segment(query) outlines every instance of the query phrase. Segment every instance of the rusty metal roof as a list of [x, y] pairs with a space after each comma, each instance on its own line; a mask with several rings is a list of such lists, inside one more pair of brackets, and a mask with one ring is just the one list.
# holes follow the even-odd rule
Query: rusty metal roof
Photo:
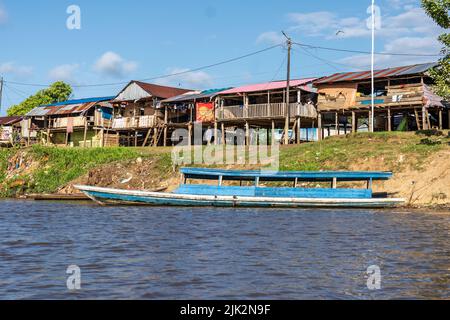
[[64, 102], [51, 105], [42, 106], [34, 109], [25, 116], [29, 117], [46, 116], [56, 115], [60, 115], [81, 114], [87, 111], [93, 107], [99, 105], [105, 107], [113, 107], [108, 103], [113, 97], [106, 97], [104, 98], [93, 98], [78, 100], [71, 100]]
[[22, 119], [22, 117], [20, 116], [10, 116], [8, 117], [0, 117], [0, 126], [7, 126], [12, 125], [21, 121]]
[[[422, 74], [426, 72], [437, 65], [437, 63], [428, 63], [424, 64], [419, 64], [400, 67], [396, 67], [385, 69], [375, 71], [375, 78], [386, 78], [402, 76], [409, 75]], [[314, 82], [314, 84], [324, 84], [342, 82], [346, 82], [367, 80], [371, 79], [371, 71], [364, 71], [360, 72], [355, 72], [337, 73], [320, 79]]]

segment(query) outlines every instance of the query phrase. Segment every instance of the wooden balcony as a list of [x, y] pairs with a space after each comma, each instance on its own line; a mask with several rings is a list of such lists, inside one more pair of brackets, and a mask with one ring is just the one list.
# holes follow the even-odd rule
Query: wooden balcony
[[66, 128], [71, 124], [73, 128], [78, 127], [84, 127], [86, 123], [86, 121], [89, 121], [89, 119], [85, 117], [79, 116], [81, 117], [70, 117], [51, 119], [50, 121], [49, 128], [54, 129], [61, 129]]
[[159, 122], [159, 118], [155, 116], [140, 116], [136, 117], [131, 117], [117, 118], [113, 120], [112, 125], [112, 129], [118, 130], [143, 129], [149, 128], [153, 128], [157, 126]]
[[[246, 108], [243, 106], [227, 106], [218, 110], [218, 121], [224, 121], [246, 119], [269, 119], [282, 118], [286, 116], [286, 103], [272, 103], [270, 104], [256, 104], [250, 105]], [[303, 105], [296, 103], [290, 103], [290, 116], [294, 118], [298, 116], [302, 117], [315, 118], [317, 117], [317, 112], [314, 106], [309, 104]]]

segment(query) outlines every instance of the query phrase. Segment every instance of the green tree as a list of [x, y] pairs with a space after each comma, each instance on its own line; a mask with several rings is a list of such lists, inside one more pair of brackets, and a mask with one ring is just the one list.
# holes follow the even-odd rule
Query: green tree
[[[432, 78], [436, 81], [435, 90], [437, 94], [446, 99], [450, 99], [450, 33], [444, 33], [438, 39], [443, 43], [444, 47], [442, 51], [444, 57], [439, 62], [439, 66], [430, 71]], [[450, 29], [450, 17], [449, 13], [450, 7], [450, 0], [422, 0], [422, 5], [427, 14], [441, 27], [445, 29]]]
[[18, 116], [26, 114], [35, 108], [44, 105], [65, 101], [69, 98], [72, 93], [72, 89], [71, 86], [61, 81], [53, 83], [49, 88], [47, 88], [39, 91], [22, 102], [9, 108], [7, 112], [8, 116]]

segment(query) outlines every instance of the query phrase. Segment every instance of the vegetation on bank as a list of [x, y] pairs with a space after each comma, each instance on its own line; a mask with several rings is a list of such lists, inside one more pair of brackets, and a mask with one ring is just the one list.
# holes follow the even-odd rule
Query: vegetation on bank
[[[171, 184], [176, 181], [171, 158], [171, 148], [98, 148], [94, 149], [74, 148], [62, 148], [36, 146], [26, 149], [0, 149], [0, 196], [5, 197], [36, 193], [54, 193], [75, 180], [90, 174], [90, 181], [108, 182], [126, 180], [131, 175], [135, 181], [129, 187], [147, 187], [143, 182], [155, 179], [155, 183], [172, 179]], [[390, 170], [397, 173], [409, 170], [420, 172], [428, 163], [428, 159], [441, 151], [450, 150], [450, 137], [447, 132], [423, 132], [418, 134], [398, 132], [384, 133], [364, 133], [330, 138], [321, 142], [282, 147], [280, 154], [280, 170], [314, 171], [325, 170]], [[115, 177], [108, 180], [109, 175]]]
[[24, 193], [52, 193], [73, 180], [89, 172], [90, 170], [99, 166], [129, 159], [133, 159], [146, 155], [146, 153], [138, 149], [126, 148], [96, 148], [92, 149], [70, 148], [61, 148], [37, 146], [31, 148], [22, 150], [18, 149], [8, 150], [3, 148], [0, 152], [0, 165], [2, 170], [0, 176], [0, 196], [6, 197]]
[[[353, 164], [367, 162], [368, 167], [373, 167], [376, 171], [378, 166], [374, 167], [376, 161], [385, 168], [394, 171], [398, 171], [405, 166], [412, 166], [416, 169], [420, 169], [425, 163], [428, 157], [444, 148], [448, 148], [448, 143], [450, 143], [450, 137], [438, 134], [433, 134], [427, 138], [425, 134], [418, 134], [403, 132], [384, 132], [380, 133], [361, 133], [331, 138], [318, 143], [297, 145], [282, 149], [280, 160], [280, 166], [281, 170], [308, 171], [331, 170], [350, 170]], [[425, 143], [428, 141], [432, 143]]]

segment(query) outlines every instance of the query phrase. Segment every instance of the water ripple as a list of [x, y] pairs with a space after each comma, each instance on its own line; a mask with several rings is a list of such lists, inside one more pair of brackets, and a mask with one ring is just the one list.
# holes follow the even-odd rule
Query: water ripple
[[[425, 213], [420, 211], [320, 210], [276, 210], [185, 208], [148, 208], [122, 207], [104, 208], [89, 204], [76, 204], [40, 202], [1, 201], [0, 209], [0, 298], [5, 299], [403, 299], [450, 299], [450, 215]], [[67, 267], [74, 264], [80, 266], [82, 273], [82, 291], [72, 293], [66, 289]], [[382, 290], [369, 292], [366, 285], [366, 268], [374, 264], [380, 266], [382, 273]]]

